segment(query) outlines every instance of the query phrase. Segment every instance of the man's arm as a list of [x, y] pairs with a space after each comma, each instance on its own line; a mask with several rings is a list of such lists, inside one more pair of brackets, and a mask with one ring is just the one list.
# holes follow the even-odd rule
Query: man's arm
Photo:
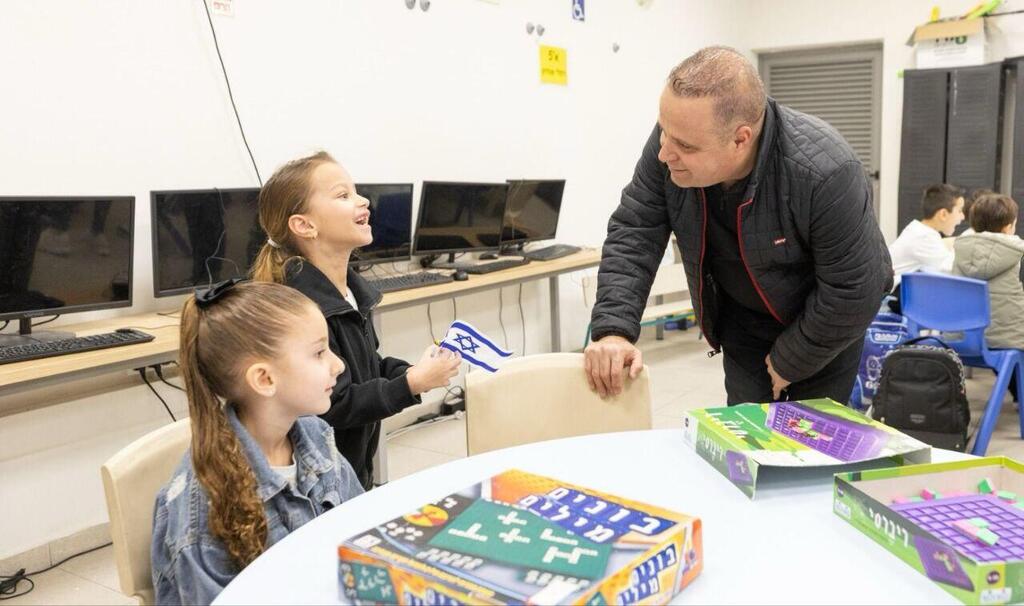
[[639, 338], [641, 316], [646, 306], [649, 292], [669, 239], [670, 229], [665, 196], [665, 167], [658, 159], [661, 129], [656, 126], [650, 136], [635, 169], [633, 179], [623, 190], [620, 204], [610, 218], [599, 271], [597, 295], [592, 314], [591, 335], [595, 342], [608, 335], [622, 336], [632, 343]]
[[818, 188], [814, 195], [810, 216], [810, 244], [814, 260], [816, 284], [798, 317], [777, 339], [770, 354], [771, 364], [781, 377], [790, 382], [797, 382], [814, 375], [857, 339], [862, 339], [866, 329], [878, 311], [882, 297], [893, 286], [891, 261], [873, 213], [870, 187], [859, 162], [851, 161], [839, 167]]

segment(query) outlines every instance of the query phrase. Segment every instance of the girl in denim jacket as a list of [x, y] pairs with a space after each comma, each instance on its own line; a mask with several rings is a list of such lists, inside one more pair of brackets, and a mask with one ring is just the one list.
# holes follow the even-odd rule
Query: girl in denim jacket
[[267, 548], [323, 512], [363, 492], [349, 464], [339, 455], [330, 426], [315, 416], [328, 410], [332, 389], [345, 364], [329, 350], [326, 322], [315, 303], [287, 286], [269, 283], [242, 283], [232, 280], [201, 291], [185, 302], [181, 315], [180, 363], [188, 397], [192, 431], [191, 446], [170, 481], [156, 498], [151, 556], [153, 580], [157, 604], [209, 604], [236, 575]]

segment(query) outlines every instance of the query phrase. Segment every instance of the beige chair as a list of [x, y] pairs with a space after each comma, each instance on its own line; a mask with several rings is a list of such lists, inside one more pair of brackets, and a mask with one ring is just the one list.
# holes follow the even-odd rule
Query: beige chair
[[551, 353], [512, 359], [505, 364], [499, 372], [492, 374], [481, 371], [470, 372], [466, 377], [467, 443], [469, 455], [517, 445], [565, 437], [608, 432], [650, 429], [652, 425], [652, 410], [648, 371], [645, 367], [635, 380], [626, 379], [623, 391], [620, 395], [603, 400], [590, 389], [583, 368], [583, 355], [576, 353]]
[[141, 604], [153, 604], [155, 599], [152, 582], [150, 549], [155, 498], [161, 487], [168, 481], [189, 445], [191, 435], [189, 419], [184, 419], [160, 428], [136, 440], [109, 459], [101, 468], [101, 472], [110, 520], [110, 529], [121, 590], [126, 595], [137, 598]]

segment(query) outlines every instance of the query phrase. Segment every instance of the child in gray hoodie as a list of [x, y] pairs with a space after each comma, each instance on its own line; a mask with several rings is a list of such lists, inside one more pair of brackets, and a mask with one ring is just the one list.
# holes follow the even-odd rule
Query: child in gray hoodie
[[955, 244], [954, 274], [988, 281], [992, 321], [986, 330], [986, 340], [989, 347], [1024, 349], [1024, 288], [1021, 283], [1020, 272], [1021, 261], [1024, 256], [1024, 241], [1015, 234], [1018, 214], [1018, 205], [1011, 197], [999, 194], [981, 195], [971, 207], [969, 221], [974, 233], [959, 236]]

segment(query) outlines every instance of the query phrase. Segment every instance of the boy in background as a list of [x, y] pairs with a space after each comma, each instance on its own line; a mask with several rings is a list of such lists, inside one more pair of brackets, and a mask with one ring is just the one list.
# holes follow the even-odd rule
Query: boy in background
[[1021, 261], [1024, 256], [1024, 241], [1015, 234], [1018, 215], [1018, 205], [1011, 197], [999, 194], [981, 195], [975, 202], [971, 210], [970, 222], [975, 233], [964, 235], [956, 239], [954, 269], [954, 274], [987, 281], [989, 288], [991, 321], [985, 333], [987, 344], [993, 348], [1009, 348], [1024, 349], [1024, 292], [1020, 276]]

